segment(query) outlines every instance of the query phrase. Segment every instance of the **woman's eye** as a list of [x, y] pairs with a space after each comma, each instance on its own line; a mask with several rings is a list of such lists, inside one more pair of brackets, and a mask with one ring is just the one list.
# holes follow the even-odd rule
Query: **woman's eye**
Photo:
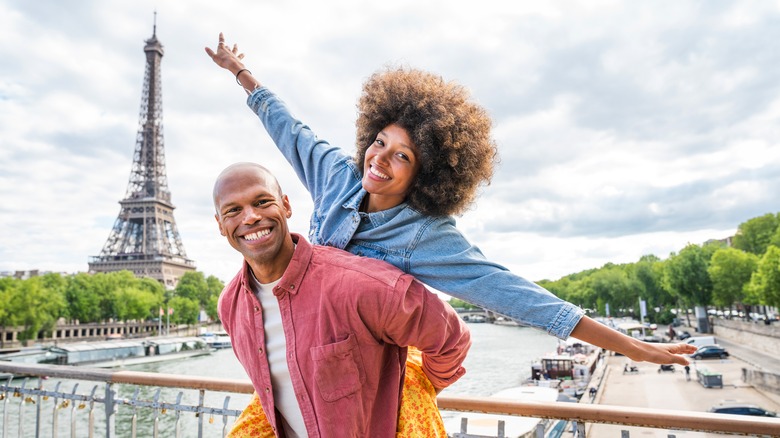
[[378, 146], [384, 146], [384, 144], [383, 140], [379, 139], [376, 139], [375, 142]]

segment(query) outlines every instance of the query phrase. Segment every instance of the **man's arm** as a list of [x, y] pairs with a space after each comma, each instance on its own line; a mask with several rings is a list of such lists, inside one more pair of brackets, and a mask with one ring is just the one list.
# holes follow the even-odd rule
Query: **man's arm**
[[403, 347], [414, 346], [422, 352], [422, 369], [438, 392], [458, 380], [466, 372], [462, 364], [471, 345], [470, 332], [467, 326], [450, 305], [442, 300], [409, 275], [403, 275], [396, 286], [395, 295], [391, 307], [385, 313], [385, 318], [380, 328], [386, 341]]

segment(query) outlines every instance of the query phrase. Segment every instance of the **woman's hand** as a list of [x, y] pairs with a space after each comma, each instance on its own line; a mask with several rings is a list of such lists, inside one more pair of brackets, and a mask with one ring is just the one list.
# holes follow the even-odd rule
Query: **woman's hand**
[[225, 42], [224, 34], [220, 32], [217, 49], [215, 51], [208, 47], [204, 48], [206, 52], [216, 64], [223, 68], [228, 70], [235, 76], [237, 72], [245, 68], [241, 60], [243, 59], [244, 55], [243, 53], [239, 53], [237, 44], [234, 44], [231, 49]]

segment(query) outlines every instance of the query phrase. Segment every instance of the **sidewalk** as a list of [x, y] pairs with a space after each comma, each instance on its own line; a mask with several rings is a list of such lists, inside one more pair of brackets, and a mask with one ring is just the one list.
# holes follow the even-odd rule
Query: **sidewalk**
[[[642, 407], [702, 412], [706, 411], [713, 405], [723, 400], [737, 400], [756, 404], [770, 410], [780, 411], [780, 397], [763, 393], [748, 385], [742, 381], [742, 368], [759, 369], [767, 371], [778, 367], [777, 361], [765, 355], [740, 346], [722, 343], [732, 355], [725, 360], [714, 359], [691, 361], [691, 381], [686, 381], [683, 367], [675, 365], [675, 372], [658, 372], [659, 365], [647, 363], [637, 363], [639, 373], [624, 374], [623, 369], [627, 359], [623, 356], [605, 356], [607, 362], [604, 380], [593, 403], [608, 405]], [[628, 430], [631, 436], [667, 438], [671, 433], [678, 437], [693, 438], [721, 438], [741, 435], [727, 435], [630, 427], [615, 425], [593, 424], [588, 432], [588, 437], [621, 437], [621, 430]], [[707, 388], [697, 381], [696, 369], [718, 373], [722, 375], [723, 388]], [[752, 362], [742, 360], [743, 356]]]

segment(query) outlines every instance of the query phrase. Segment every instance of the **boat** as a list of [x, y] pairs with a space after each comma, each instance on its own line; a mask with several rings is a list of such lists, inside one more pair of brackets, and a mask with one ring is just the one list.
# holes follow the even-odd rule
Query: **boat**
[[164, 338], [150, 338], [143, 340], [120, 340], [71, 343], [48, 347], [48, 358], [38, 363], [48, 363], [62, 365], [89, 366], [107, 368], [133, 365], [179, 359], [209, 354], [213, 351], [204, 340], [196, 337], [168, 337]]
[[563, 342], [559, 342], [556, 352], [543, 356], [537, 361], [532, 364], [531, 378], [525, 383], [529, 385], [558, 387], [565, 394], [578, 398], [583, 394], [595, 369], [600, 355], [601, 349], [592, 345], [573, 338], [570, 338]]
[[232, 348], [232, 342], [227, 332], [222, 331], [220, 332], [206, 332], [201, 334], [200, 336], [206, 343], [209, 347], [217, 350], [221, 349]]
[[[445, 429], [449, 437], [475, 436], [501, 436], [517, 438], [529, 438], [538, 436], [540, 426], [544, 432], [549, 431], [559, 421], [555, 420], [545, 420], [540, 418], [470, 412], [463, 412], [445, 420]], [[519, 386], [505, 389], [493, 394], [490, 398], [503, 399], [512, 401], [557, 402], [559, 394], [558, 390], [554, 388], [538, 386]], [[499, 422], [503, 422], [503, 435], [500, 434], [500, 426]]]

